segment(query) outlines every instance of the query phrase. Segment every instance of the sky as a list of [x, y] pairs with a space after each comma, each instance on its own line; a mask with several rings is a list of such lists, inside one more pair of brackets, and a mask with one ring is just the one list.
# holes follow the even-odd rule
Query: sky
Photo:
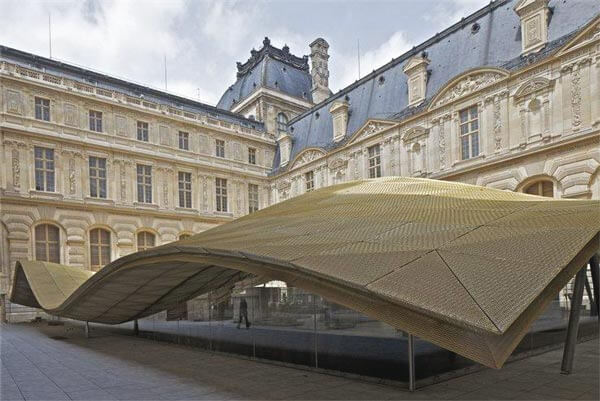
[[62, 0], [58, 1], [28, 0], [0, 0], [2, 4], [2, 23], [0, 27], [0, 44], [44, 56], [49, 56], [49, 15], [51, 22], [51, 45], [53, 58], [152, 87], [165, 90], [165, 59], [167, 70], [167, 91], [214, 105], [226, 89], [235, 82], [236, 61], [246, 62], [252, 48], [259, 49], [266, 35], [277, 48], [287, 44], [291, 53], [300, 56], [309, 54], [308, 44], [318, 37], [324, 37], [329, 43], [330, 88], [335, 92], [358, 79], [358, 56], [360, 52], [361, 74], [365, 75], [487, 4], [489, 0], [301, 0]]

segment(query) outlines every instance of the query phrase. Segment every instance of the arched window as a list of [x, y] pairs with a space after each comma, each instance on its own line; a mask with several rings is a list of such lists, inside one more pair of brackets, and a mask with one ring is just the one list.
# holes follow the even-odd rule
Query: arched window
[[547, 197], [554, 197], [554, 186], [552, 181], [548, 180], [540, 180], [526, 186], [523, 191], [524, 193], [535, 195]]
[[279, 132], [285, 132], [287, 129], [288, 118], [287, 117], [284, 113], [279, 113], [277, 116], [277, 127]]
[[142, 231], [137, 234], [137, 247], [138, 251], [146, 250], [151, 248], [155, 246], [155, 236], [153, 233], [146, 231]]
[[110, 231], [99, 228], [90, 230], [90, 258], [92, 270], [96, 271], [111, 261], [111, 236]]
[[189, 238], [192, 236], [189, 234], [182, 234], [179, 236], [179, 240], [184, 240]]
[[50, 224], [42, 224], [35, 227], [35, 259], [39, 261], [44, 261], [56, 263], [60, 263], [60, 236], [58, 227]]

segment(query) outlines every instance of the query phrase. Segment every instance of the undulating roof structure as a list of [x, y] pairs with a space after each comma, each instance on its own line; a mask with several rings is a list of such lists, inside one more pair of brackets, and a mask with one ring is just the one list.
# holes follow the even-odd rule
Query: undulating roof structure
[[81, 320], [106, 323], [119, 323], [148, 316], [209, 291], [229, 286], [249, 275], [280, 280], [315, 293], [488, 366], [501, 367], [535, 319], [562, 288], [599, 248], [600, 200], [558, 200], [456, 183], [413, 178], [390, 177], [341, 184], [320, 189], [275, 205], [183, 240], [123, 257], [107, 265], [95, 274], [72, 267], [33, 261], [17, 262], [10, 298], [12, 302], [43, 309], [52, 314]]
[[[520, 20], [514, 9], [519, 0], [496, 0], [401, 55], [391, 55], [394, 59], [288, 122], [293, 144], [289, 161], [308, 148], [319, 148], [327, 150], [343, 146], [369, 119], [402, 120], [427, 108], [434, 97], [454, 78], [472, 69], [488, 67], [501, 69], [508, 72], [517, 70], [547, 57], [563, 45], [584, 26], [600, 14], [600, 1], [580, 0], [550, 0], [549, 5], [551, 12], [548, 29], [548, 44], [539, 52], [525, 56], [521, 55], [522, 50]], [[425, 101], [417, 107], [408, 107], [408, 77], [402, 69], [412, 57], [424, 53], [429, 60]], [[347, 101], [349, 105], [349, 114], [345, 139], [334, 142], [332, 117], [329, 110], [335, 100]], [[279, 168], [280, 158], [278, 149], [274, 162], [274, 173], [287, 169], [289, 165]]]

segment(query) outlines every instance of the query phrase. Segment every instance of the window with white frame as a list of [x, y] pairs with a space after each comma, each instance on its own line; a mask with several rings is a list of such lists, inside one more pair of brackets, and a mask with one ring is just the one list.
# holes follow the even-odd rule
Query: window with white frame
[[216, 202], [216, 211], [221, 212], [227, 212], [228, 208], [227, 207], [227, 180], [222, 178], [215, 178]]
[[100, 228], [90, 230], [89, 236], [90, 242], [90, 261], [91, 269], [95, 271], [98, 270], [111, 261], [111, 234], [108, 230]]
[[381, 167], [380, 145], [378, 144], [372, 146], [368, 148], [368, 174], [369, 178], [377, 178], [382, 176]]
[[285, 132], [287, 129], [288, 120], [287, 116], [283, 113], [279, 113], [277, 116], [277, 128], [279, 132]]
[[107, 198], [107, 183], [106, 185], [107, 175], [106, 158], [91, 156], [89, 158], [89, 167], [90, 197], [101, 198]]
[[185, 150], [189, 150], [189, 132], [179, 131], [178, 135], [179, 149]]
[[179, 207], [186, 208], [192, 208], [192, 190], [191, 173], [187, 172], [178, 172], [178, 177], [179, 199]]
[[149, 141], [149, 126], [147, 122], [139, 121], [137, 121], [137, 140], [147, 142]]
[[460, 159], [465, 160], [475, 157], [479, 155], [479, 134], [478, 113], [478, 109], [477, 105], [459, 111], [460, 125], [461, 158]]
[[254, 184], [248, 184], [248, 199], [249, 213], [252, 213], [259, 210], [259, 189], [258, 185]]
[[155, 236], [152, 232], [146, 231], [142, 231], [137, 234], [137, 250], [140, 251], [146, 250], [154, 247], [155, 245]]
[[35, 118], [39, 120], [50, 121], [50, 100], [38, 97], [35, 97]]
[[256, 149], [254, 148], [248, 148], [248, 163], [251, 164], [255, 165], [256, 163]]
[[215, 143], [216, 144], [215, 153], [217, 157], [225, 158], [225, 142], [226, 141], [217, 139]]
[[314, 188], [314, 173], [312, 170], [305, 173], [305, 182], [306, 192], [312, 191]]
[[60, 241], [59, 243], [60, 236], [58, 227], [51, 224], [41, 224], [35, 227], [35, 259], [39, 261], [43, 261], [55, 263], [60, 263]]
[[34, 147], [35, 171], [35, 187], [37, 191], [55, 192], [55, 172], [54, 153], [54, 149], [39, 147]]
[[143, 203], [152, 203], [152, 166], [139, 164], [137, 166], [137, 196], [138, 202]]
[[102, 116], [102, 112], [98, 111], [90, 110], [89, 113], [89, 129], [92, 131], [99, 132], [103, 132]]

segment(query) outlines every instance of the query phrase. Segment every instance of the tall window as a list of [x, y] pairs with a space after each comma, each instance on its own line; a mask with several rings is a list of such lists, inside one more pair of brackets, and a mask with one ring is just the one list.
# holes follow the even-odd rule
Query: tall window
[[178, 172], [178, 177], [179, 199], [179, 206], [185, 208], [192, 208], [192, 192], [191, 173], [187, 172]]
[[54, 154], [54, 150], [49, 148], [36, 147], [34, 148], [35, 166], [35, 176], [36, 190], [42, 191], [53, 192], [55, 191], [55, 177]]
[[279, 113], [277, 116], [277, 128], [279, 132], [285, 132], [287, 129], [288, 119], [284, 113]]
[[147, 122], [138, 121], [137, 124], [137, 140], [147, 142], [149, 141], [149, 127]]
[[305, 180], [306, 188], [306, 192], [312, 191], [314, 188], [314, 175], [313, 171], [308, 171], [310, 172], [305, 173]]
[[248, 199], [249, 213], [252, 213], [258, 210], [259, 210], [259, 200], [258, 185], [254, 184], [248, 184]]
[[254, 148], [248, 148], [248, 163], [251, 164], [255, 165], [256, 163], [256, 149]]
[[106, 164], [106, 159], [98, 157], [90, 156], [89, 159], [89, 169], [90, 191], [90, 196], [98, 198], [106, 198], [107, 194], [106, 187], [107, 189], [106, 180], [107, 175]]
[[98, 270], [106, 264], [110, 263], [111, 257], [111, 235], [109, 231], [101, 228], [97, 228], [90, 231], [90, 262], [92, 270]]
[[377, 178], [382, 176], [381, 169], [380, 145], [375, 145], [368, 148], [368, 167], [369, 165], [368, 172], [369, 178]]
[[227, 212], [227, 180], [220, 178], [216, 178], [215, 182], [216, 184], [216, 210], [220, 212]]
[[216, 156], [219, 157], [224, 158], [225, 156], [225, 142], [222, 140], [217, 139], [216, 142]]
[[46, 121], [50, 121], [50, 101], [47, 99], [36, 97], [35, 98], [35, 117], [36, 119]]
[[152, 167], [148, 165], [137, 164], [137, 182], [138, 198], [138, 202], [145, 203], [152, 203]]
[[103, 112], [90, 110], [89, 113], [89, 129], [92, 131], [101, 132], [103, 131], [102, 122], [102, 113]]
[[528, 194], [536, 195], [541, 196], [553, 198], [554, 196], [554, 186], [552, 181], [546, 180], [541, 180], [531, 184], [524, 188], [524, 192]]
[[479, 155], [479, 137], [478, 114], [478, 107], [475, 105], [463, 110], [459, 111], [460, 119], [460, 129], [461, 151], [461, 156], [462, 160], [466, 160], [475, 157]]
[[185, 150], [189, 150], [189, 132], [179, 131], [178, 135], [179, 149]]
[[60, 263], [59, 229], [56, 226], [48, 224], [42, 224], [35, 227], [35, 256], [36, 260], [56, 263]]
[[146, 250], [154, 247], [155, 245], [155, 236], [153, 233], [146, 231], [142, 231], [137, 234], [137, 250], [140, 251]]

